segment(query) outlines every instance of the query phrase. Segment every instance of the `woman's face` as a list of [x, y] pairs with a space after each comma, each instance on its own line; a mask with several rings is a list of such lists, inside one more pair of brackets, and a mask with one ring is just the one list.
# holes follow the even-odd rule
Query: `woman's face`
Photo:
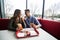
[[18, 17], [21, 17], [21, 11], [18, 15]]

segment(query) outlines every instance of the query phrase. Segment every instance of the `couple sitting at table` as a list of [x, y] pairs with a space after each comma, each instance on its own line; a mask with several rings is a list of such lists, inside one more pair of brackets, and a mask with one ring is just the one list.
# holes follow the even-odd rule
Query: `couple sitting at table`
[[13, 16], [10, 20], [8, 28], [10, 30], [16, 31], [17, 30], [22, 30], [24, 28], [32, 28], [30, 27], [35, 28], [39, 28], [41, 25], [36, 18], [30, 15], [30, 10], [28, 9], [25, 10], [25, 15], [27, 16], [23, 17], [25, 18], [21, 17], [21, 10], [17, 9], [16, 9]]

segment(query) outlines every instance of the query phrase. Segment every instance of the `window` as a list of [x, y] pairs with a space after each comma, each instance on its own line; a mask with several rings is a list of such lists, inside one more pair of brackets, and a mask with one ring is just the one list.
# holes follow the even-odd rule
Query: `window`
[[56, 20], [60, 21], [60, 0], [45, 0], [45, 6], [44, 15], [44, 19], [55, 20]]
[[11, 18], [13, 15], [15, 9], [19, 9], [22, 10], [22, 14], [24, 14], [24, 10], [26, 9], [26, 0], [4, 0], [5, 13], [6, 18]]
[[31, 14], [37, 18], [43, 17], [42, 16], [42, 12], [43, 0], [27, 0], [27, 8], [30, 9]]

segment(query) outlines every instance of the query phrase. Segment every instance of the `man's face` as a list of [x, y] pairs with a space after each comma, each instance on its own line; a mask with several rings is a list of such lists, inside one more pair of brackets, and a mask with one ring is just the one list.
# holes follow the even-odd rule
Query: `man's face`
[[27, 17], [30, 17], [30, 12], [28, 11], [26, 11], [25, 14]]

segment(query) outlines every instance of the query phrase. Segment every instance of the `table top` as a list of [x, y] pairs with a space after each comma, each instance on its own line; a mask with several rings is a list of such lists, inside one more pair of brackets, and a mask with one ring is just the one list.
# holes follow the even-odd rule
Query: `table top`
[[6, 30], [1, 30], [0, 33], [0, 40], [57, 40], [57, 39], [42, 29], [40, 28], [36, 30], [40, 31], [39, 32], [39, 36], [34, 37], [22, 38], [19, 39], [15, 37], [15, 32]]

